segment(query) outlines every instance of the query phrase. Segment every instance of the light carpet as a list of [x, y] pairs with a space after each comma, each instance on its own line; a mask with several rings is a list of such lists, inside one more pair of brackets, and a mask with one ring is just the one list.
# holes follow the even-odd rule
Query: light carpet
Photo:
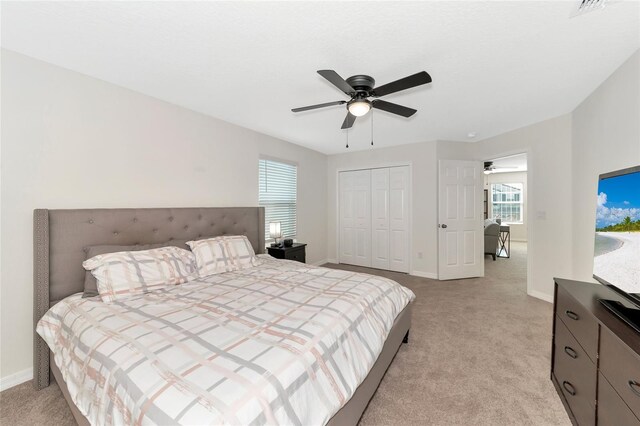
[[[329, 267], [359, 271], [386, 276], [412, 289], [416, 295], [409, 343], [401, 347], [361, 420], [360, 425], [571, 425], [569, 420], [550, 380], [550, 364], [552, 305], [526, 295], [526, 244], [512, 243], [512, 258], [493, 261], [486, 256], [486, 273], [484, 278], [448, 281], [439, 281], [379, 270], [341, 265], [325, 265]], [[54, 384], [37, 393], [29, 382], [0, 393], [0, 425], [75, 425], [74, 420], [58, 387]]]

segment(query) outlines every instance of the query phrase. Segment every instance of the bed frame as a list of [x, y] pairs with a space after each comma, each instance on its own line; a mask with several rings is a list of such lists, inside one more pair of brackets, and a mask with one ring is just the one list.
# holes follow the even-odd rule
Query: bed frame
[[[88, 247], [94, 245], [128, 245], [161, 243], [173, 240], [198, 239], [224, 235], [247, 235], [256, 253], [265, 253], [265, 241], [264, 207], [226, 207], [221, 208], [159, 208], [137, 209], [91, 209], [57, 210], [38, 209], [34, 211], [34, 327], [51, 306], [68, 296], [83, 291], [85, 272], [82, 266]], [[411, 318], [411, 304], [399, 314], [376, 362], [363, 382], [357, 389], [353, 397], [327, 423], [332, 426], [356, 425], [403, 341], [407, 341]], [[85, 425], [90, 424], [71, 400], [65, 383], [44, 340], [34, 330], [34, 386], [39, 390], [49, 386], [51, 375], [55, 378], [78, 424]]]

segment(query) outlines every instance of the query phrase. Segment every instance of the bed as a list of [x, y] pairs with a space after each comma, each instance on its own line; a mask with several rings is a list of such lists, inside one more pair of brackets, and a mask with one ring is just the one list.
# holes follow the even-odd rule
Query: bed
[[[361, 280], [363, 288], [367, 285], [378, 286], [388, 285], [382, 278], [315, 267], [288, 261], [275, 261], [264, 255], [264, 209], [252, 207], [232, 208], [93, 209], [81, 210], [35, 210], [34, 215], [34, 321], [36, 325], [52, 306], [59, 311], [77, 309], [80, 305], [86, 311], [102, 309], [98, 302], [80, 298], [76, 293], [82, 292], [85, 272], [81, 265], [85, 259], [87, 246], [108, 244], [127, 245], [162, 243], [173, 240], [199, 239], [223, 235], [246, 235], [262, 261], [262, 266], [227, 277], [214, 276], [209, 283], [192, 282], [175, 287], [177, 292], [191, 291], [199, 297], [219, 301], [220, 294], [207, 294], [220, 287], [218, 280], [249, 283], [249, 290], [259, 283], [273, 281], [274, 286], [282, 287], [294, 282], [323, 285], [336, 279], [346, 282]], [[254, 423], [296, 423], [295, 419], [324, 419], [313, 422], [335, 425], [353, 425], [357, 423], [402, 342], [406, 340], [410, 326], [411, 304], [395, 300], [393, 309], [389, 308], [386, 330], [380, 332], [378, 348], [372, 354], [366, 369], [355, 375], [358, 384], [351, 389], [347, 386], [335, 392], [342, 395], [339, 407], [330, 412], [330, 417], [302, 417], [299, 412], [276, 418], [263, 415], [244, 417], [245, 411], [239, 412], [238, 417], [216, 417], [218, 422], [237, 423], [250, 423], [247, 418], [254, 419]], [[78, 424], [89, 424], [86, 405], [79, 396], [83, 390], [78, 390], [77, 380], [71, 380], [69, 387], [63, 377], [71, 378], [68, 364], [63, 362], [65, 373], [58, 366], [46, 342], [36, 333], [34, 339], [34, 383], [37, 389], [47, 387], [52, 375], [60, 387]], [[338, 345], [339, 336], [335, 335], [334, 347], [346, 357], [358, 350], [344, 340]], [[160, 423], [160, 417], [139, 417], [139, 423]], [[172, 423], [190, 423], [188, 411], [186, 417], [170, 417]], [[306, 391], [290, 397], [297, 400], [308, 396]], [[158, 310], [163, 306], [163, 300], [153, 302]], [[301, 387], [310, 380], [293, 380]], [[303, 288], [293, 286], [291, 296]], [[62, 351], [57, 351], [59, 364], [62, 357]], [[341, 364], [343, 374], [351, 374]], [[348, 291], [356, 291], [359, 287], [351, 286]], [[284, 410], [267, 410], [267, 414]], [[313, 376], [317, 374], [314, 370], [307, 373]], [[294, 299], [287, 297], [287, 304]], [[375, 316], [384, 316], [378, 312]]]

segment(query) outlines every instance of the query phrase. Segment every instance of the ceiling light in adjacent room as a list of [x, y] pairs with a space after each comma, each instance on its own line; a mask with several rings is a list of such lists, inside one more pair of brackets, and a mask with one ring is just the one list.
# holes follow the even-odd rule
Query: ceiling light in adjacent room
[[468, 136], [468, 138], [472, 139], [476, 137], [478, 135], [474, 132], [469, 132], [467, 136]]
[[369, 101], [364, 99], [354, 100], [348, 103], [348, 109], [351, 114], [357, 117], [364, 116], [371, 109], [371, 105]]

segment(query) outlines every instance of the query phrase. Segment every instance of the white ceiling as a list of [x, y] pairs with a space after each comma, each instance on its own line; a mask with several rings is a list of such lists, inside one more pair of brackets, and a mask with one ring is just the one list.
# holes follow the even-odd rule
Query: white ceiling
[[[377, 147], [439, 139], [469, 141], [468, 133], [475, 132], [479, 140], [571, 111], [640, 46], [640, 2], [611, 1], [606, 8], [571, 18], [578, 0], [539, 2], [272, 2], [2, 2], [2, 46], [15, 51], [141, 92], [239, 125], [327, 153], [344, 152], [345, 132], [339, 129], [346, 112], [343, 105], [294, 115], [290, 108], [342, 99], [346, 97], [315, 72], [320, 69], [334, 69], [345, 78], [354, 74], [370, 74], [380, 85], [425, 69], [432, 77], [434, 83], [384, 98], [419, 110], [409, 120], [380, 111], [375, 114], [375, 142]], [[370, 128], [369, 115], [358, 119], [349, 135], [351, 150], [369, 149]]]

